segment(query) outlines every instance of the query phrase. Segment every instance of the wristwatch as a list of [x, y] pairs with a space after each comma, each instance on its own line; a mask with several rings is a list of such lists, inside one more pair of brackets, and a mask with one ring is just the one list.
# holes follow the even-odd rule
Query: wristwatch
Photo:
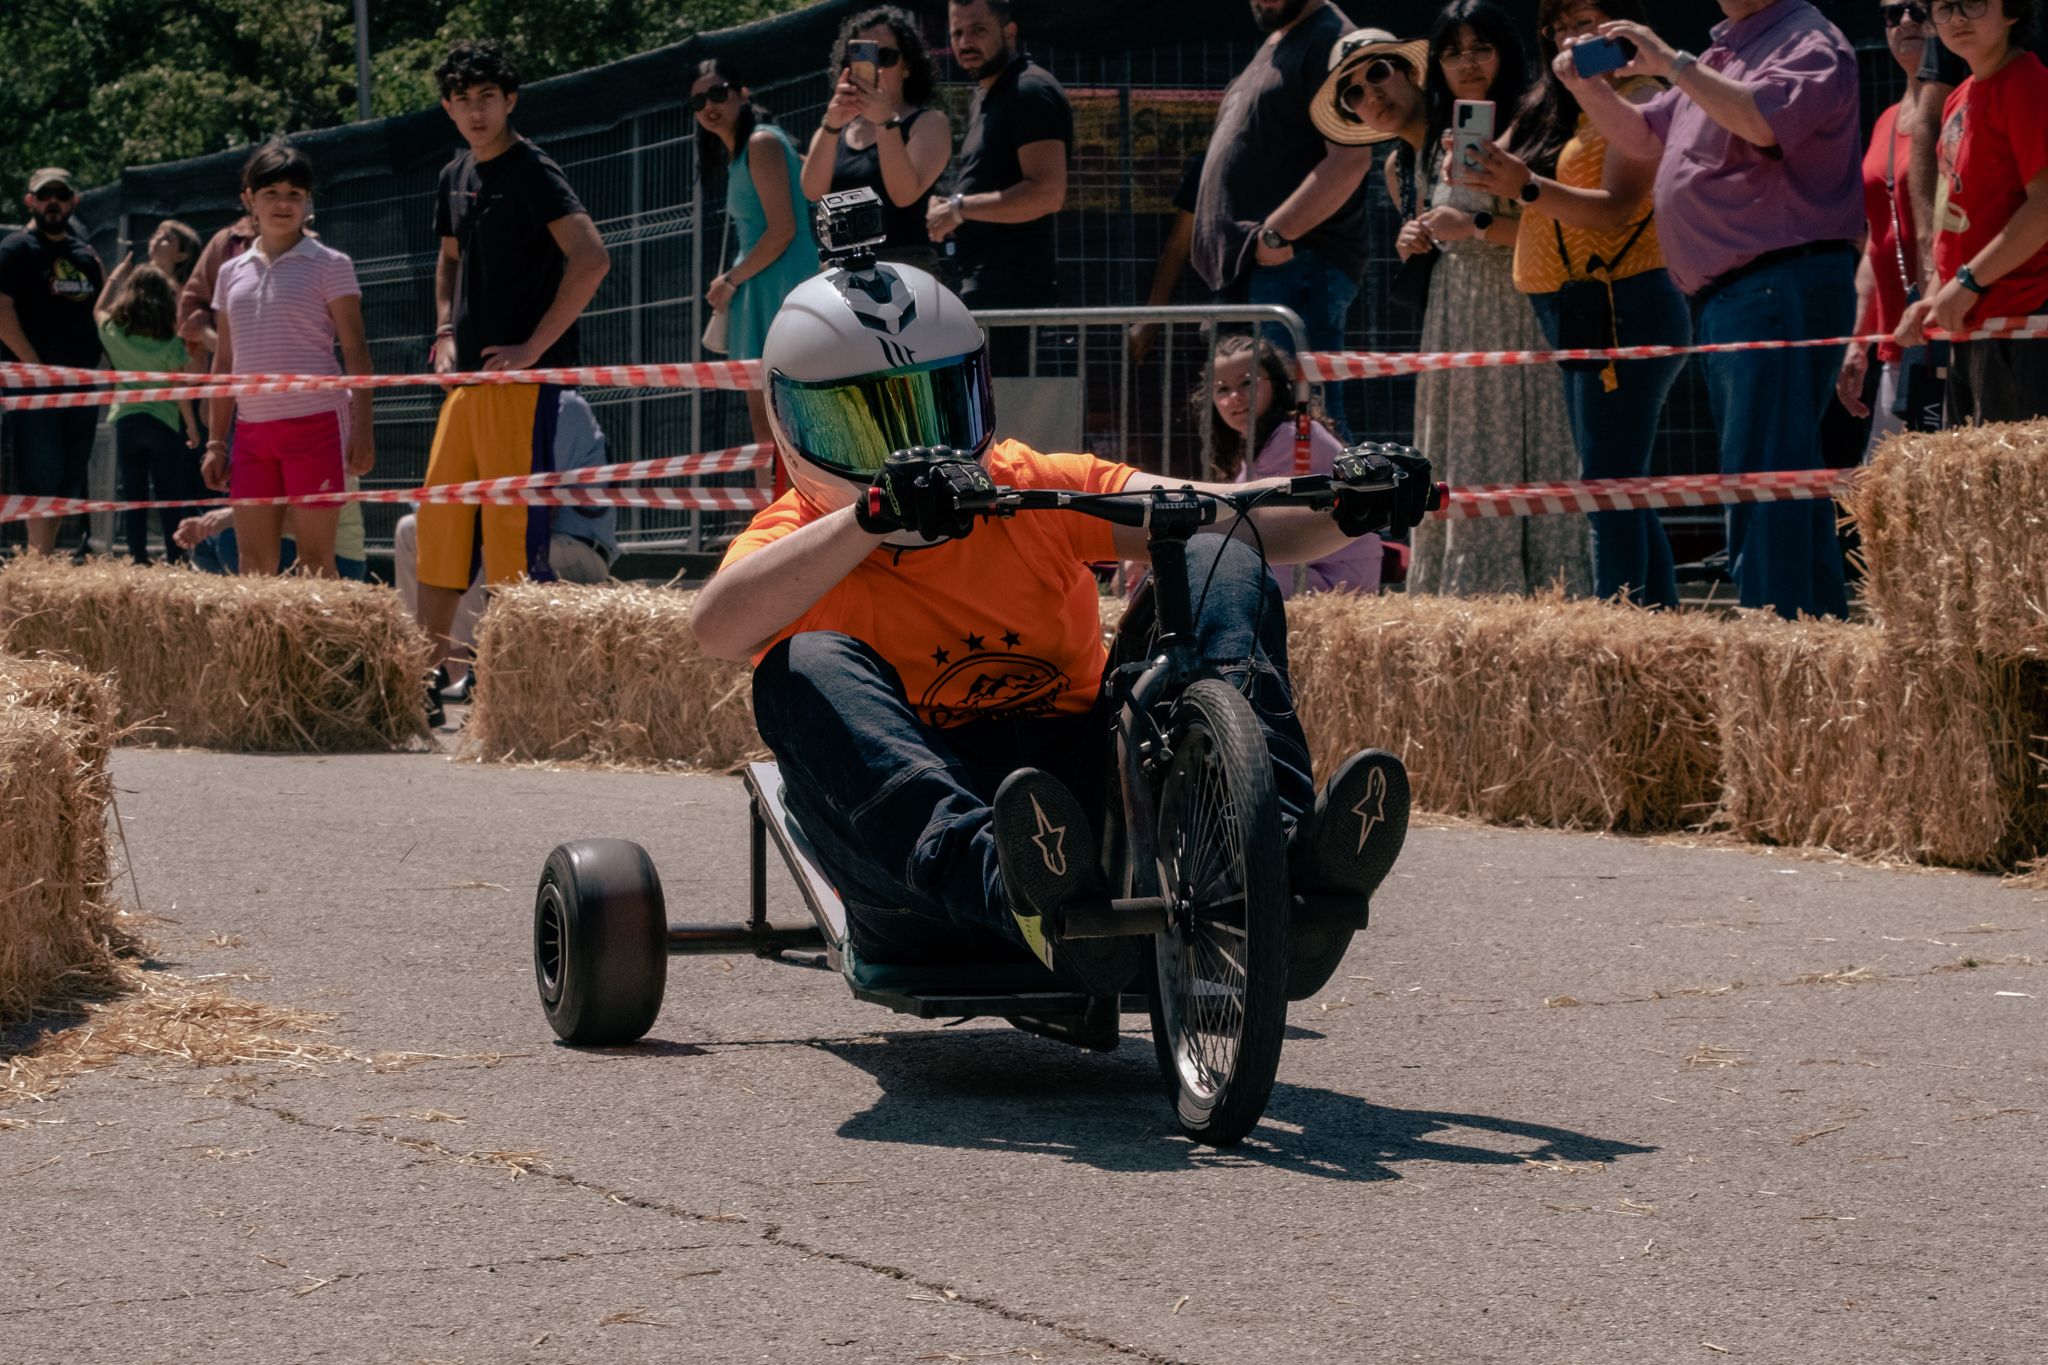
[[1535, 204], [1541, 195], [1541, 185], [1539, 177], [1532, 172], [1529, 179], [1517, 190], [1517, 197], [1523, 202], [1529, 204]]
[[1966, 263], [1959, 268], [1955, 277], [1956, 281], [1968, 290], [1978, 295], [1982, 295], [1988, 292], [1988, 286], [1979, 282], [1971, 266]]
[[904, 121], [901, 115], [894, 115], [879, 126], [885, 130], [901, 130]]
[[1495, 221], [1495, 217], [1491, 212], [1484, 210], [1479, 210], [1472, 215], [1472, 222], [1475, 232], [1482, 234], [1489, 230]]
[[1670, 66], [1670, 78], [1675, 81], [1684, 71], [1690, 67], [1698, 64], [1698, 57], [1687, 50], [1679, 50], [1673, 54]]
[[965, 222], [963, 203], [963, 194], [955, 191], [948, 196], [949, 207], [954, 217], [961, 223]]
[[1260, 244], [1271, 250], [1277, 251], [1286, 249], [1292, 245], [1291, 241], [1280, 234], [1269, 226], [1261, 227], [1258, 237]]

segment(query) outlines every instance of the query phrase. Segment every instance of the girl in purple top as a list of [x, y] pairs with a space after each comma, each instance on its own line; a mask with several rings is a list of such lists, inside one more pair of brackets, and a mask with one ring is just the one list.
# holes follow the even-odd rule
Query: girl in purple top
[[[1209, 381], [1194, 396], [1199, 421], [1203, 405], [1213, 403], [1219, 428], [1214, 432], [1219, 476], [1241, 483], [1295, 473], [1294, 430], [1291, 411], [1280, 396], [1292, 393], [1297, 380], [1292, 361], [1268, 342], [1249, 336], [1232, 336], [1221, 341], [1214, 350]], [[1333, 556], [1305, 565], [1304, 587], [1313, 591], [1350, 591], [1372, 594], [1379, 592], [1383, 551], [1379, 536], [1370, 534], [1354, 539]], [[1310, 472], [1328, 474], [1343, 448], [1320, 411], [1314, 411], [1310, 431]], [[1291, 595], [1296, 575], [1291, 567], [1275, 574], [1283, 596]]]

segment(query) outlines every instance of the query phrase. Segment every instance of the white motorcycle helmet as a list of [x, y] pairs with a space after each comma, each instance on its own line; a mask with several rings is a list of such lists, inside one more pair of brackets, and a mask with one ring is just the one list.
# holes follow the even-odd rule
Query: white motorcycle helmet
[[[832, 268], [802, 284], [787, 296], [766, 334], [761, 355], [770, 421], [788, 476], [801, 498], [825, 513], [850, 505], [862, 496], [892, 452], [917, 446], [947, 446], [974, 460], [984, 457], [992, 441], [993, 404], [984, 334], [960, 299], [923, 270], [886, 262], [863, 269]], [[909, 530], [890, 537], [886, 543], [911, 549], [937, 543]]]

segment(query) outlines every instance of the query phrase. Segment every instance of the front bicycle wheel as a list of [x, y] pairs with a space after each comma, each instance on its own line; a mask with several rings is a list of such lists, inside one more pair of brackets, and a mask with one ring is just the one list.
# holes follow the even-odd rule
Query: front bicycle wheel
[[1170, 722], [1171, 762], [1159, 794], [1157, 891], [1169, 901], [1168, 928], [1155, 938], [1157, 964], [1150, 1008], [1155, 1048], [1183, 1129], [1195, 1140], [1222, 1147], [1235, 1144], [1259, 1122], [1276, 1075], [1286, 1012], [1288, 894], [1279, 808], [1265, 738], [1247, 701], [1222, 679], [1206, 678], [1192, 682], [1176, 703]]

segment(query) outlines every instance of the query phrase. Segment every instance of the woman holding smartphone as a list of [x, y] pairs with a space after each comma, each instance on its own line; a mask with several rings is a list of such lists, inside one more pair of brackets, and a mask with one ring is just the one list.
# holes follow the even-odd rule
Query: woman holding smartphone
[[[1513, 282], [1513, 261], [1523, 203], [1473, 184], [1463, 141], [1452, 135], [1459, 101], [1489, 101], [1500, 123], [1512, 115], [1530, 85], [1524, 46], [1513, 18], [1494, 0], [1450, 0], [1432, 30], [1426, 90], [1431, 122], [1422, 149], [1429, 208], [1402, 230], [1404, 248], [1432, 242], [1444, 252], [1431, 281], [1420, 342], [1423, 352], [1544, 348], [1545, 341], [1533, 308]], [[1416, 396], [1416, 442], [1440, 477], [1454, 484], [1550, 482], [1575, 477], [1577, 466], [1558, 372], [1545, 366], [1443, 369], [1421, 375]], [[1593, 585], [1586, 524], [1575, 517], [1537, 517], [1425, 522], [1414, 531], [1410, 590], [1460, 596], [1490, 593], [1525, 594], [1561, 583], [1567, 594], [1582, 595]]]
[[[728, 165], [726, 211], [738, 248], [732, 265], [709, 283], [705, 298], [714, 310], [728, 313], [727, 359], [758, 359], [769, 325], [789, 292], [820, 269], [809, 209], [800, 185], [799, 160], [792, 142], [724, 61], [715, 59], [700, 62], [686, 106], [698, 122], [698, 175], [708, 181], [712, 166]], [[773, 442], [764, 393], [757, 389], [746, 393], [754, 442]]]
[[[1633, 54], [1597, 32], [1613, 20], [1648, 21], [1639, 0], [1541, 0], [1538, 27], [1547, 70], [1516, 116], [1505, 149], [1484, 143], [1471, 178], [1476, 187], [1524, 205], [1514, 255], [1514, 283], [1530, 298], [1550, 346], [1568, 348], [1691, 343], [1692, 331], [1688, 305], [1666, 271], [1649, 200], [1658, 164], [1616, 153], [1581, 110], [1578, 94], [1591, 81], [1606, 81], [1630, 102], [1642, 103], [1664, 87], [1657, 79], [1613, 75]], [[1666, 397], [1685, 363], [1683, 356], [1625, 362], [1568, 362], [1564, 368], [1564, 394], [1582, 478], [1645, 476]], [[1661, 522], [1654, 510], [1591, 513], [1594, 590], [1600, 597], [1624, 597], [1640, 606], [1671, 607], [1678, 603], [1672, 553]]]
[[870, 187], [883, 199], [888, 236], [877, 252], [879, 258], [929, 269], [940, 256], [926, 229], [925, 203], [943, 175], [951, 154], [951, 126], [944, 112], [926, 107], [935, 86], [930, 54], [913, 19], [896, 7], [877, 7], [858, 13], [843, 23], [832, 53], [830, 69], [836, 80], [835, 91], [802, 164], [802, 192], [814, 201], [829, 193]]

